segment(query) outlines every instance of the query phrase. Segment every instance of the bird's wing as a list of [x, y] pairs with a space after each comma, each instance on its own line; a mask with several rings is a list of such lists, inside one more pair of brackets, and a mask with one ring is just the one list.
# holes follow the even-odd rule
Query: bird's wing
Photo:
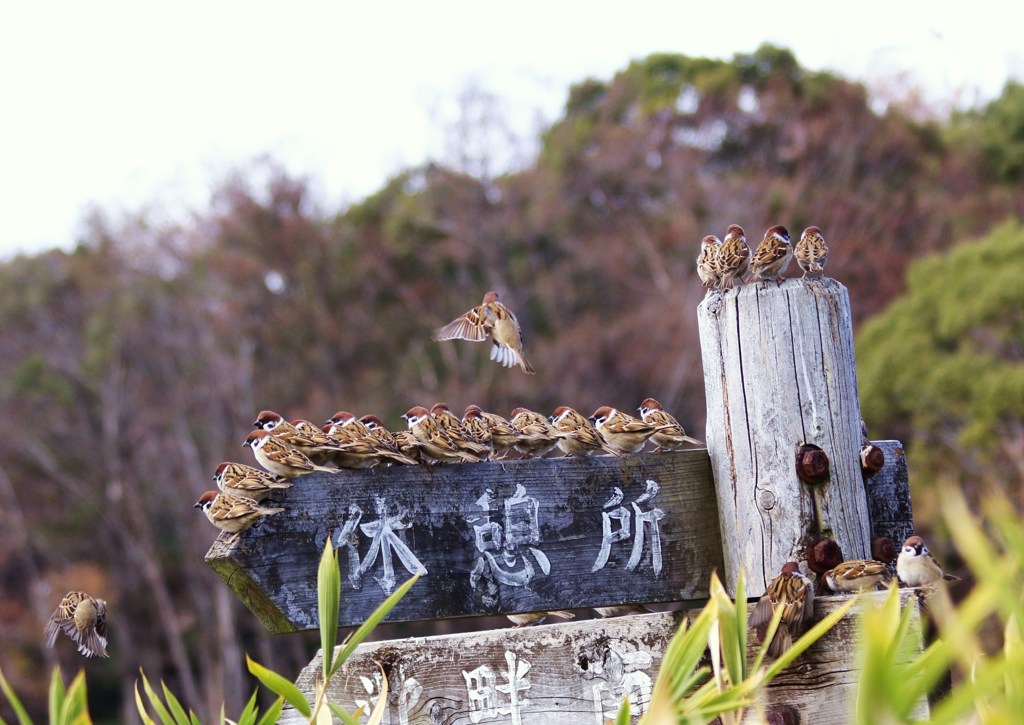
[[475, 307], [446, 325], [440, 328], [435, 332], [434, 339], [439, 341], [457, 339], [477, 342], [486, 340], [490, 331], [491, 324], [482, 313], [481, 307]]

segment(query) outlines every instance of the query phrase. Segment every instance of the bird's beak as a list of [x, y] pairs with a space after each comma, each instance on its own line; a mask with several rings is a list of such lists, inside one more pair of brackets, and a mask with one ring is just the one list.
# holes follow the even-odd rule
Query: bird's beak
[[589, 416], [588, 419], [590, 421], [593, 423], [596, 423], [596, 417], [594, 416]]
[[198, 502], [198, 501], [194, 504], [193, 508], [201, 508], [202, 506], [201, 502]]
[[253, 422], [253, 427], [256, 428], [260, 428], [261, 426], [261, 424], [259, 420], [257, 420]]

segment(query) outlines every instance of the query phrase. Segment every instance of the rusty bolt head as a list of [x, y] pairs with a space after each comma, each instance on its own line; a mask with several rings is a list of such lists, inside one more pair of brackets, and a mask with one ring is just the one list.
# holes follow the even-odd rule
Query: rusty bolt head
[[834, 540], [823, 538], [813, 542], [807, 549], [807, 567], [820, 576], [844, 561], [843, 555], [839, 546]]
[[865, 478], [869, 478], [878, 472], [884, 466], [885, 462], [884, 452], [879, 448], [869, 443], [862, 447], [860, 453], [862, 473]]
[[799, 725], [800, 719], [798, 712], [792, 706], [786, 705], [775, 705], [768, 709], [766, 713], [766, 722], [770, 725]]
[[830, 466], [828, 457], [822, 449], [816, 446], [808, 444], [800, 447], [796, 459], [796, 472], [801, 481], [810, 485], [817, 485], [829, 480]]
[[871, 544], [871, 552], [872, 558], [880, 562], [887, 564], [891, 563], [896, 557], [897, 551], [894, 543], [889, 537], [873, 537]]

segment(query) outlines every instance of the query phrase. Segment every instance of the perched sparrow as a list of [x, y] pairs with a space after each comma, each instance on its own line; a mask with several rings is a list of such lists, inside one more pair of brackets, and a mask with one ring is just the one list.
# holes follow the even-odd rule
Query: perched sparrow
[[472, 438], [488, 445], [492, 445], [492, 437], [490, 423], [483, 417], [483, 412], [479, 406], [475, 405], [470, 405], [465, 408], [464, 414], [460, 422], [467, 433]]
[[773, 579], [755, 607], [750, 619], [751, 626], [758, 630], [762, 640], [766, 629], [778, 608], [782, 608], [783, 614], [777, 630], [768, 648], [768, 654], [777, 659], [791, 646], [802, 625], [811, 619], [813, 612], [814, 592], [812, 582], [800, 572], [797, 562], [787, 562], [782, 568], [780, 575]]
[[558, 446], [566, 456], [580, 455], [584, 456], [602, 451], [618, 456], [618, 452], [609, 446], [591, 421], [572, 408], [565, 406], [560, 406], [554, 410], [551, 421], [555, 428], [566, 436], [557, 441]]
[[657, 445], [656, 452], [664, 450], [668, 451], [680, 449], [687, 443], [700, 446], [701, 442], [687, 435], [682, 427], [672, 415], [664, 411], [660, 403], [652, 398], [648, 398], [643, 401], [638, 409], [644, 423], [658, 427], [650, 440]]
[[872, 560], [849, 560], [843, 562], [823, 575], [827, 587], [834, 592], [861, 592], [873, 590], [879, 583], [888, 579], [888, 572], [886, 566], [880, 562]]
[[505, 458], [514, 448], [521, 436], [510, 422], [501, 416], [493, 413], [482, 411], [477, 405], [469, 405], [465, 410], [462, 422], [465, 427], [475, 434], [479, 431], [486, 429], [486, 440], [491, 446], [492, 450], [491, 459]]
[[[301, 430], [294, 424], [285, 420], [277, 412], [265, 410], [260, 412], [253, 424], [255, 428], [268, 432], [291, 448], [298, 450], [306, 456], [315, 464], [321, 464], [329, 461], [338, 445], [337, 441], [326, 435], [313, 424], [303, 425]], [[308, 421], [296, 421], [303, 424]]]
[[618, 605], [607, 607], [594, 607], [594, 611], [602, 618], [606, 618], [637, 614], [651, 613], [651, 610], [641, 605]]
[[422, 447], [411, 430], [405, 430], [395, 431], [393, 434], [400, 452], [419, 463], [427, 463], [428, 461], [424, 456]]
[[829, 251], [820, 229], [814, 225], [805, 229], [800, 239], [795, 246], [795, 257], [799, 266], [804, 272], [804, 278], [809, 274], [813, 276], [821, 276], [828, 259]]
[[750, 264], [750, 252], [742, 227], [734, 224], [728, 227], [727, 233], [718, 251], [716, 270], [719, 277], [719, 284], [722, 290], [733, 288], [737, 279], [741, 281]]
[[78, 645], [78, 652], [87, 657], [97, 656], [104, 657], [109, 656], [106, 650], [107, 636], [106, 602], [101, 599], [95, 599], [83, 592], [73, 591], [67, 593], [49, 619], [44, 629], [44, 637], [47, 645], [53, 648], [58, 632], [62, 631]]
[[658, 427], [606, 406], [600, 406], [590, 418], [601, 433], [609, 447], [620, 454], [636, 453], [642, 450], [648, 439], [657, 431]]
[[333, 426], [333, 432], [331, 435], [340, 441], [357, 440], [371, 436], [370, 429], [361, 420], [357, 419], [352, 413], [345, 411], [338, 411], [331, 418], [326, 421], [328, 425]]
[[442, 431], [446, 433], [459, 449], [482, 458], [489, 458], [492, 453], [491, 446], [477, 438], [465, 428], [458, 417], [451, 413], [447, 405], [443, 403], [437, 403], [430, 410], [431, 415]]
[[265, 430], [256, 430], [249, 434], [242, 446], [251, 448], [258, 463], [271, 473], [287, 478], [294, 478], [317, 471], [337, 473], [337, 470], [316, 465], [301, 451], [288, 445]]
[[359, 469], [371, 467], [383, 461], [405, 465], [416, 465], [418, 460], [402, 453], [396, 445], [388, 445], [375, 436], [368, 426], [346, 411], [339, 411], [327, 423], [323, 430], [338, 442], [338, 450], [334, 451], [331, 457], [332, 462], [344, 468]]
[[258, 502], [267, 496], [272, 490], [290, 488], [293, 484], [275, 476], [250, 466], [241, 463], [223, 462], [217, 468], [213, 478], [220, 490], [227, 493], [251, 498]]
[[762, 241], [758, 246], [751, 261], [751, 266], [754, 280], [772, 280], [781, 281], [782, 275], [793, 256], [793, 248], [788, 230], [784, 226], [776, 225], [767, 230]]
[[251, 498], [224, 493], [209, 491], [203, 494], [193, 506], [202, 510], [210, 522], [223, 531], [234, 534], [228, 541], [234, 541], [244, 531], [253, 525], [260, 517], [275, 514], [285, 510], [281, 508], [269, 508], [260, 506]]
[[534, 624], [539, 623], [547, 617], [552, 616], [566, 620], [574, 618], [574, 613], [563, 610], [555, 610], [544, 612], [536, 612], [506, 615], [509, 620], [517, 627], [522, 627]]
[[479, 462], [485, 458], [461, 449], [441, 429], [428, 410], [421, 406], [415, 406], [402, 416], [408, 423], [409, 429], [419, 444], [423, 452], [427, 457], [442, 463], [449, 462]]
[[697, 259], [697, 268], [698, 276], [705, 288], [712, 288], [718, 286], [720, 279], [718, 269], [718, 254], [722, 243], [715, 235], [708, 235], [701, 241], [701, 251]]
[[515, 448], [526, 457], [541, 457], [548, 453], [565, 434], [553, 427], [543, 415], [520, 407], [513, 410], [510, 422], [519, 435]]
[[944, 579], [944, 573], [941, 566], [929, 552], [921, 537], [916, 535], [910, 537], [905, 541], [902, 549], [897, 558], [896, 570], [899, 579], [909, 586], [919, 587], [928, 585]]
[[[421, 460], [418, 446], [412, 443], [411, 450], [405, 450], [401, 447], [396, 434], [387, 429], [379, 418], [373, 415], [366, 415], [359, 419], [360, 424], [365, 425], [371, 437], [375, 439], [383, 449], [400, 454], [414, 464], [419, 464]], [[391, 457], [388, 462], [396, 463], [403, 462]], [[403, 436], [409, 431], [402, 431]]]
[[435, 339], [439, 341], [457, 339], [477, 342], [486, 340], [489, 335], [493, 344], [490, 358], [508, 368], [518, 364], [524, 373], [533, 374], [535, 371], [525, 357], [521, 330], [515, 316], [505, 305], [500, 302], [498, 292], [490, 291], [485, 294], [482, 304], [473, 308], [435, 332]]

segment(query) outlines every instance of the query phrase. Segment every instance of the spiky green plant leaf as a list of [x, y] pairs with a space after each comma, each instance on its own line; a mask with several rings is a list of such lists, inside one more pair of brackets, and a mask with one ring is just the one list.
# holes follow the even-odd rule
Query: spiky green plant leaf
[[304, 695], [291, 681], [254, 661], [247, 654], [246, 659], [249, 672], [270, 690], [282, 697], [300, 713], [308, 719], [311, 715], [311, 706]]
[[340, 719], [341, 719], [344, 725], [361, 725], [357, 717], [349, 713], [341, 707], [333, 703], [327, 703], [328, 707], [332, 713]]
[[328, 682], [333, 671], [332, 664], [337, 639], [338, 625], [338, 615], [340, 604], [341, 578], [336, 553], [332, 544], [330, 534], [328, 534], [323, 553], [319, 564], [317, 581], [318, 593], [318, 605], [324, 680]]
[[284, 698], [279, 696], [275, 701], [259, 719], [254, 725], [271, 725], [277, 722], [280, 717], [284, 707]]
[[3, 673], [2, 667], [0, 667], [0, 689], [4, 694], [16, 717], [19, 725], [32, 725], [31, 719], [28, 715], [27, 711], [6, 678]]

